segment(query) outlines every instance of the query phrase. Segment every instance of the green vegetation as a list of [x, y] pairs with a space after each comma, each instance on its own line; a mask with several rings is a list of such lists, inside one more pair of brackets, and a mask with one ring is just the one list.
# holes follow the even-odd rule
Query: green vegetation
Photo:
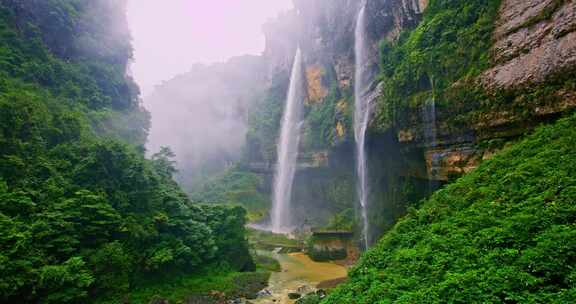
[[284, 248], [296, 250], [300, 248], [299, 241], [294, 239], [290, 239], [285, 235], [280, 234], [276, 234], [271, 232], [253, 229], [248, 229], [248, 236], [251, 246], [256, 249], [265, 250], [273, 250], [277, 248]]
[[131, 54], [128, 35], [122, 31], [124, 22], [124, 1], [49, 0], [45, 1], [3, 1], [0, 5], [0, 274], [0, 303], [84, 303], [120, 300], [153, 277], [185, 277], [216, 266], [227, 271], [255, 270], [244, 234], [245, 210], [235, 207], [193, 206], [171, 177], [174, 170], [170, 150], [164, 150], [149, 160], [145, 159], [142, 147], [147, 132], [148, 115], [138, 104], [138, 90], [131, 79], [125, 77], [126, 66]]
[[247, 209], [249, 213], [248, 216], [250, 222], [256, 222], [264, 217], [268, 212], [270, 206], [269, 197], [263, 193], [259, 189], [262, 183], [262, 177], [254, 173], [242, 170], [238, 168], [232, 168], [220, 175], [214, 177], [204, 184], [200, 191], [192, 194], [192, 200], [197, 203], [222, 205], [221, 204], [236, 206], [241, 206]]
[[299, 299], [294, 303], [299, 304], [316, 304], [321, 302], [322, 297], [315, 293], [311, 293], [311, 294], [306, 295], [300, 299]]
[[270, 163], [275, 162], [277, 137], [280, 130], [280, 124], [289, 82], [287, 75], [277, 75], [271, 81], [271, 85], [267, 92], [265, 92], [264, 97], [259, 103], [255, 105], [254, 110], [250, 114], [248, 123], [249, 127], [246, 137], [246, 141], [244, 155], [245, 160], [262, 161]]
[[385, 42], [381, 43], [381, 69], [380, 80], [384, 82], [385, 87], [382, 106], [376, 110], [377, 124], [380, 129], [386, 129], [397, 124], [406, 124], [410, 122], [408, 118], [409, 114], [432, 98], [439, 99], [441, 105], [444, 101], [440, 97], [444, 91], [457, 81], [476, 76], [490, 65], [490, 56], [491, 38], [499, 6], [500, 0], [483, 0], [457, 1], [438, 0], [430, 2], [422, 21], [413, 31], [405, 31], [396, 42]]
[[[0, 9], [0, 74], [4, 81], [14, 78], [39, 85], [57, 97], [60, 102], [88, 112], [90, 118], [113, 118], [110, 109], [128, 111], [134, 114], [145, 115], [138, 105], [138, 88], [133, 81], [125, 76], [125, 69], [132, 52], [129, 42], [129, 34], [118, 31], [113, 34], [112, 24], [117, 24], [123, 17], [125, 4], [119, 0], [117, 5], [104, 1], [94, 1], [50, 0], [39, 3], [7, 1]], [[104, 20], [93, 15], [100, 10], [110, 13]], [[143, 121], [136, 131], [143, 132], [147, 127], [148, 121]], [[79, 28], [76, 24], [84, 25]]]
[[[340, 121], [345, 130], [352, 130], [352, 106], [349, 104], [350, 98], [342, 94], [336, 83], [334, 83], [327, 96], [322, 100], [307, 107], [307, 111], [305, 120], [303, 142], [304, 150], [311, 151], [331, 148], [337, 143], [338, 137], [336, 125]], [[343, 106], [345, 109], [338, 109]]]
[[330, 230], [349, 231], [353, 231], [358, 223], [357, 222], [356, 215], [354, 209], [348, 208], [334, 215], [329, 221], [328, 225], [323, 229]]
[[576, 230], [574, 224], [576, 209], [573, 199], [576, 194], [576, 177], [573, 173], [576, 168], [576, 114], [551, 126], [542, 127], [522, 141], [504, 150], [491, 160], [485, 162], [476, 170], [436, 193], [418, 208], [413, 210], [382, 238], [375, 248], [366, 253], [350, 273], [350, 281], [337, 289], [322, 303], [571, 303], [576, 301], [575, 273], [572, 265], [576, 257]]
[[151, 299], [157, 299], [166, 300], [172, 303], [181, 303], [185, 300], [192, 302], [196, 299], [202, 299], [201, 303], [219, 303], [225, 300], [238, 298], [242, 297], [247, 298], [254, 298], [257, 292], [266, 287], [270, 272], [237, 273], [226, 271], [222, 272], [214, 272], [200, 273], [190, 276], [158, 279], [148, 285], [145, 285], [134, 292], [129, 299], [135, 303], [149, 303]]
[[[259, 269], [271, 272], [279, 272], [282, 270], [280, 264], [277, 259], [268, 254], [264, 254], [259, 252], [256, 252], [256, 254], [253, 254], [255, 263], [256, 263], [258, 269]], [[269, 252], [264, 251], [267, 253]]]

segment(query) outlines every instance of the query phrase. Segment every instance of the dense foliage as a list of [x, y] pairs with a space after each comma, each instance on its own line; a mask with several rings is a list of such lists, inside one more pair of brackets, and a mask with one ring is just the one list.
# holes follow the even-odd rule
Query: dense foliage
[[[169, 151], [157, 154], [150, 160], [146, 160], [140, 147], [144, 140], [148, 121], [138, 102], [137, 89], [131, 80], [124, 75], [131, 51], [123, 35], [113, 36], [117, 31], [103, 28], [104, 24], [121, 27], [124, 13], [119, 1], [50, 0], [46, 1], [0, 1], [0, 303], [85, 303], [96, 298], [121, 299], [148, 277], [195, 272], [210, 264], [218, 264], [222, 269], [249, 270], [254, 268], [244, 235], [245, 210], [238, 208], [193, 207], [171, 177], [174, 170]], [[132, 117], [116, 125], [126, 129], [114, 128], [113, 120]], [[115, 16], [121, 20], [104, 20]]]
[[[119, 2], [103, 0], [99, 1], [82, 1], [62, 0], [40, 1], [7, 1], [0, 8], [0, 86], [7, 86], [10, 79], [18, 79], [24, 82], [36, 84], [58, 98], [59, 102], [84, 112], [96, 131], [102, 135], [129, 141], [134, 144], [144, 145], [148, 124], [148, 113], [141, 108], [138, 102], [138, 88], [131, 79], [126, 76], [125, 70], [131, 55], [131, 47], [125, 45], [129, 38], [125, 33], [113, 34], [103, 29], [103, 21], [94, 17], [101, 11], [107, 12], [113, 16], [121, 19], [123, 11]], [[114, 27], [118, 22], [109, 21], [109, 27]]]
[[[345, 140], [350, 139], [351, 134], [347, 134], [352, 128], [353, 104], [350, 89], [341, 89], [335, 80], [328, 76], [330, 86], [325, 95], [317, 100], [311, 100], [309, 96], [304, 104], [304, 115], [302, 127], [302, 148], [303, 152], [317, 151], [331, 148]], [[280, 129], [280, 123], [286, 100], [287, 86], [290, 82], [286, 75], [278, 74], [273, 77], [270, 86], [259, 103], [250, 114], [249, 127], [245, 151], [245, 158], [249, 160], [272, 162], [276, 161], [276, 145]]]
[[247, 134], [244, 155], [244, 159], [250, 161], [264, 161], [272, 164], [276, 159], [276, 144], [280, 129], [280, 123], [284, 107], [289, 82], [288, 75], [276, 75], [271, 81], [270, 88], [264, 93], [264, 97], [258, 103], [249, 115], [248, 126], [249, 126]]
[[241, 206], [249, 211], [249, 217], [250, 221], [257, 221], [263, 218], [267, 213], [270, 206], [270, 201], [269, 196], [264, 191], [261, 186], [263, 182], [262, 177], [252, 172], [247, 171], [234, 167], [219, 175], [215, 176], [210, 179], [196, 192], [191, 195], [191, 199], [196, 203], [214, 205], [227, 204], [225, 205]]
[[350, 282], [337, 289], [324, 303], [571, 303], [576, 301], [576, 292], [574, 264], [576, 257], [576, 207], [574, 203], [576, 178], [573, 173], [576, 168], [576, 115], [550, 126], [542, 127], [522, 141], [504, 150], [491, 160], [485, 162], [475, 171], [435, 194], [418, 209], [412, 209], [373, 249], [366, 253], [350, 273]]
[[135, 291], [131, 299], [135, 303], [163, 303], [167, 301], [170, 303], [182, 303], [182, 299], [186, 299], [186, 303], [226, 303], [239, 298], [255, 298], [258, 292], [265, 288], [270, 276], [270, 272], [264, 271], [237, 273], [239, 272], [214, 271], [199, 273], [191, 276], [181, 277], [163, 277], [152, 284], [145, 285]]
[[353, 107], [350, 103], [352, 99], [349, 92], [344, 92], [334, 83], [327, 96], [318, 102], [310, 104], [306, 108], [305, 123], [303, 127], [303, 146], [306, 151], [311, 151], [331, 148], [340, 141], [351, 134], [346, 134], [346, 130], [352, 130], [352, 123]]
[[439, 0], [430, 2], [429, 7], [425, 10], [422, 22], [412, 31], [405, 31], [396, 42], [383, 41], [381, 45], [381, 79], [385, 85], [382, 105], [377, 112], [377, 120], [379, 128], [387, 128], [396, 123], [406, 123], [407, 112], [427, 102], [433, 98], [437, 99], [451, 85], [462, 79], [476, 76], [490, 65], [490, 56], [491, 38], [499, 6], [501, 0], [491, 0], [455, 1]]

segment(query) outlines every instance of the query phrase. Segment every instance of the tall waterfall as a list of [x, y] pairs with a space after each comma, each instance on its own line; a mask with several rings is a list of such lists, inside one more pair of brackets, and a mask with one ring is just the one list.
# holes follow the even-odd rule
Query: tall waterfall
[[278, 233], [283, 233], [290, 232], [292, 227], [291, 210], [291, 192], [296, 169], [296, 165], [300, 138], [300, 126], [302, 118], [303, 106], [303, 84], [302, 55], [299, 48], [296, 52], [292, 69], [289, 88], [281, 126], [281, 131], [277, 149], [277, 153], [278, 157], [273, 187], [273, 195], [271, 217], [271, 227], [273, 232]]
[[426, 141], [433, 147], [437, 147], [437, 140], [436, 117], [436, 102], [435, 87], [435, 83], [434, 79], [430, 76], [430, 84], [432, 95], [430, 99], [426, 103], [423, 108], [423, 118], [425, 126], [425, 131], [424, 129], [425, 137]]
[[436, 117], [436, 109], [435, 100], [436, 99], [432, 98], [424, 105], [423, 110], [423, 118], [425, 126], [424, 134], [426, 139], [427, 143], [433, 147], [437, 145]]
[[[435, 149], [438, 145], [437, 135], [436, 116], [436, 103], [434, 91], [434, 84], [431, 80], [432, 94], [431, 99], [427, 101], [423, 108], [423, 112], [424, 132], [425, 139], [430, 148]], [[436, 185], [433, 179], [437, 172], [441, 156], [437, 153], [433, 153], [431, 156], [431, 159], [429, 171], [429, 178], [428, 187], [430, 192], [434, 191]]]
[[370, 237], [368, 211], [368, 196], [369, 190], [367, 165], [366, 144], [366, 134], [371, 114], [371, 110], [370, 99], [366, 97], [366, 92], [369, 87], [369, 72], [367, 68], [368, 53], [367, 55], [368, 47], [366, 37], [365, 5], [364, 4], [358, 15], [355, 31], [355, 104], [354, 127], [356, 146], [356, 164], [358, 181], [357, 186], [358, 199], [360, 204], [362, 220], [363, 220], [363, 236], [366, 250], [370, 244]]

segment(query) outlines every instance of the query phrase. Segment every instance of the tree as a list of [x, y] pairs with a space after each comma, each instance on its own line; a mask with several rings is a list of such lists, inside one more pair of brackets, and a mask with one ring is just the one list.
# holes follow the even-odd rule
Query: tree
[[176, 161], [172, 160], [176, 156], [174, 152], [173, 153], [169, 147], [161, 147], [159, 152], [155, 153], [152, 157], [152, 161], [157, 172], [166, 178], [171, 178], [177, 172], [176, 165]]

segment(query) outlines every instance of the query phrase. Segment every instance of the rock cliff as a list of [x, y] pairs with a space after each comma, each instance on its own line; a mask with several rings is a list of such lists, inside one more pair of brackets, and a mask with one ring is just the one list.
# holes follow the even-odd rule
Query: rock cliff
[[[418, 202], [444, 183], [473, 170], [509, 142], [522, 136], [537, 125], [554, 120], [576, 107], [576, 3], [572, 0], [488, 0], [484, 1], [368, 0], [366, 4], [371, 86], [376, 111], [367, 138], [371, 184], [370, 205], [375, 237], [405, 213], [409, 204]], [[264, 176], [260, 189], [265, 195], [269, 192], [276, 155], [276, 141], [295, 50], [300, 46], [304, 59], [304, 74], [307, 85], [299, 164], [293, 192], [294, 213], [302, 225], [329, 226], [354, 229], [355, 181], [353, 137], [354, 29], [361, 1], [349, 0], [294, 0], [294, 9], [265, 24], [266, 47], [260, 59], [262, 67], [254, 77], [256, 85], [247, 84], [247, 88], [262, 90], [246, 114], [247, 127], [241, 168]]]
[[[300, 224], [325, 225], [335, 214], [354, 214], [349, 211], [355, 209], [353, 134], [352, 128], [354, 71], [354, 34], [357, 15], [362, 2], [350, 0], [314, 0], [310, 1], [294, 1], [295, 9], [282, 15], [265, 25], [266, 47], [263, 56], [268, 65], [268, 101], [268, 106], [273, 105], [278, 111], [282, 111], [286, 86], [294, 52], [298, 46], [302, 49], [305, 63], [305, 76], [307, 85], [306, 116], [304, 121], [299, 170], [296, 177], [293, 198], [296, 217], [301, 219]], [[414, 28], [418, 24], [428, 1], [396, 0], [367, 1], [370, 53], [369, 58], [370, 72], [374, 80], [379, 71], [379, 45], [382, 40], [394, 41], [404, 31]], [[247, 160], [257, 172], [262, 172], [263, 163], [267, 163], [270, 170], [275, 159], [275, 137], [278, 132], [270, 132], [270, 128], [259, 131], [258, 124], [249, 135], [248, 145], [253, 147]], [[400, 212], [392, 212], [385, 222], [391, 222]], [[257, 113], [260, 118], [275, 111]], [[378, 84], [374, 81], [373, 88]]]
[[[353, 85], [354, 63], [354, 28], [361, 1], [349, 0], [314, 0], [310, 1], [296, 0], [294, 11], [286, 13], [265, 25], [266, 45], [264, 56], [268, 61], [271, 79], [276, 74], [285, 74], [289, 72], [296, 47], [300, 45], [306, 58], [307, 76], [309, 85], [313, 87], [308, 92], [327, 92], [332, 84], [336, 81], [340, 89], [347, 90]], [[374, 72], [378, 71], [378, 44], [382, 39], [395, 40], [403, 30], [411, 28], [417, 25], [428, 2], [427, 0], [376, 0], [367, 2], [369, 37], [372, 45], [371, 60]], [[327, 93], [322, 94], [310, 94], [310, 98], [317, 102], [326, 97]]]
[[[575, 90], [568, 80], [574, 74], [576, 37], [575, 1], [537, 0], [530, 1], [502, 0], [493, 24], [491, 48], [485, 52], [488, 61], [487, 68], [474, 77], [464, 77], [449, 84], [444, 94], [398, 114], [390, 128], [373, 127], [369, 137], [373, 211], [379, 215], [374, 221], [382, 230], [404, 212], [408, 202], [415, 202], [443, 183], [472, 170], [482, 161], [489, 158], [507, 142], [519, 137], [538, 124], [555, 119], [576, 106]], [[296, 181], [294, 201], [301, 208], [313, 205], [335, 212], [354, 207], [354, 194], [346, 197], [353, 202], [338, 202], [328, 196], [330, 186], [339, 180], [354, 183], [354, 156], [350, 147], [353, 135], [351, 130], [353, 105], [352, 94], [354, 67], [354, 25], [360, 2], [343, 0], [332, 1], [315, 0], [311, 1], [295, 1], [295, 10], [268, 25], [265, 56], [271, 65], [269, 79], [279, 79], [274, 75], [287, 74], [295, 48], [298, 44], [304, 52], [308, 87], [307, 114], [304, 130], [304, 142], [301, 148], [304, 154], [322, 151], [328, 160], [315, 167], [302, 166]], [[436, 20], [439, 5], [435, 1], [375, 0], [367, 2], [369, 37], [372, 46], [370, 58], [374, 82], [373, 88], [377, 87], [381, 61], [379, 46], [385, 40], [394, 46], [399, 39], [410, 39], [410, 30], [425, 31], [431, 27], [418, 27], [429, 5], [433, 11], [428, 12], [434, 22], [449, 22], [441, 19]], [[434, 95], [434, 80], [422, 79], [433, 84], [417, 93]], [[382, 95], [376, 106], [382, 108], [388, 101]], [[323, 179], [317, 175], [318, 169], [330, 172]], [[435, 99], [438, 105], [431, 110], [429, 101]], [[382, 82], [381, 90], [391, 90]], [[338, 203], [347, 207], [334, 208]], [[347, 190], [354, 192], [354, 184]]]
[[[540, 123], [554, 119], [560, 115], [576, 107], [575, 90], [568, 80], [573, 77], [576, 64], [576, 3], [572, 1], [539, 0], [529, 1], [504, 0], [501, 5], [493, 36], [493, 45], [490, 51], [492, 65], [473, 82], [489, 96], [479, 97], [475, 100], [466, 100], [468, 109], [460, 109], [458, 115], [466, 110], [476, 113], [466, 123], [460, 124], [461, 130], [454, 130], [454, 126], [447, 116], [455, 113], [437, 113], [440, 118], [437, 122], [440, 143], [432, 147], [425, 142], [421, 126], [414, 124], [410, 127], [398, 131], [398, 140], [408, 145], [428, 145], [425, 150], [427, 169], [429, 178], [437, 180], [447, 180], [452, 176], [457, 176], [471, 171], [483, 160], [490, 158], [499, 145], [481, 145], [489, 141], [502, 143], [520, 136]], [[453, 86], [470, 91], [470, 88], [457, 83]], [[489, 106], [474, 105], [470, 108], [472, 102], [479, 103], [483, 102]], [[507, 95], [504, 98], [495, 95]]]

